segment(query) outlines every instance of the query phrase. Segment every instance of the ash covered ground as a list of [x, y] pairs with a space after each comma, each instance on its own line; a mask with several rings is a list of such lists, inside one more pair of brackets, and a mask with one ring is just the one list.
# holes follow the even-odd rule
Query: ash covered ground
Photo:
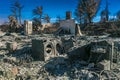
[[[120, 78], [119, 73], [120, 75], [119, 68], [117, 68], [113, 70], [106, 69], [101, 71], [100, 69], [96, 67], [97, 63], [92, 62], [88, 62], [90, 61], [85, 59], [91, 59], [89, 58], [83, 59], [79, 57], [76, 50], [79, 50], [79, 47], [81, 47], [87, 44], [89, 44], [93, 41], [98, 39], [98, 37], [97, 38], [95, 36], [89, 37], [81, 37], [73, 38], [72, 41], [74, 42], [74, 46], [67, 51], [68, 52], [61, 55], [58, 55], [49, 59], [45, 61], [41, 61], [36, 59], [31, 55], [35, 53], [32, 50], [32, 44], [31, 40], [37, 37], [37, 38], [41, 38], [41, 36], [40, 35], [28, 36], [24, 36], [19, 34], [13, 33], [10, 34], [4, 33], [0, 36], [0, 80], [75, 80], [93, 80], [108, 79], [117, 80]], [[11, 48], [14, 50], [12, 50], [8, 47], [8, 43], [14, 43], [14, 48]], [[102, 36], [103, 37], [99, 37], [102, 40], [106, 39], [106, 37]], [[77, 56], [73, 54], [71, 58], [71, 54], [73, 53], [77, 54]], [[43, 36], [45, 37], [43, 38], [49, 38], [47, 37]], [[62, 38], [57, 38], [60, 39]], [[88, 45], [87, 47], [89, 48]], [[68, 36], [67, 38], [69, 38]], [[105, 60], [104, 61], [105, 63]]]

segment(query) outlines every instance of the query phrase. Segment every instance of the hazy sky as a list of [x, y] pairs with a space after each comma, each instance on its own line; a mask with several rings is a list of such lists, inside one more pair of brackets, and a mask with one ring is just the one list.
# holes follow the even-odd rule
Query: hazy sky
[[[32, 10], [37, 6], [43, 6], [43, 14], [48, 14], [51, 18], [53, 22], [55, 18], [60, 15], [63, 19], [65, 16], [65, 12], [67, 11], [71, 11], [73, 13], [72, 16], [73, 18], [74, 16], [74, 11], [77, 5], [77, 0], [19, 0], [24, 7], [22, 11], [22, 16], [23, 20], [31, 20], [33, 17]], [[11, 14], [10, 7], [13, 2], [17, 0], [0, 0], [0, 24], [4, 22], [7, 22], [8, 20], [7, 16], [8, 18], [8, 14], [9, 15]], [[120, 0], [108, 0], [109, 2], [109, 6], [110, 14], [111, 16], [115, 16], [115, 14], [119, 9], [120, 11]], [[105, 5], [105, 1], [104, 3], [105, 0], [103, 0], [101, 4], [101, 6], [100, 10], [104, 9]], [[97, 16], [94, 20], [96, 20], [96, 22], [99, 18], [99, 12]]]

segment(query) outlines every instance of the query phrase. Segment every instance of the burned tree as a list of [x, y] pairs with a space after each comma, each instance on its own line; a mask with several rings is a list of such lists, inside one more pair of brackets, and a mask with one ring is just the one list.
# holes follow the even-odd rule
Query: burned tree
[[58, 15], [56, 18], [56, 23], [60, 23], [61, 19], [62, 18]]
[[[12, 14], [16, 19], [19, 23], [21, 26], [22, 22], [22, 16], [21, 12], [24, 7], [25, 6], [21, 5], [21, 4], [18, 0], [14, 2], [11, 6], [11, 10]], [[19, 18], [19, 22], [18, 20]]]
[[76, 18], [79, 23], [82, 24], [82, 17], [84, 12], [82, 6], [82, 0], [79, 0], [77, 7], [75, 11]]
[[9, 22], [9, 27], [10, 25], [9, 30], [9, 32], [15, 32], [17, 27], [18, 27], [18, 23], [14, 16], [8, 16]]
[[44, 18], [45, 22], [50, 23], [50, 18], [48, 14], [46, 14]]
[[14, 16], [17, 21], [18, 21], [17, 11], [16, 8], [12, 7], [11, 8], [12, 16]]
[[85, 3], [86, 8], [86, 12], [88, 20], [88, 23], [91, 23], [93, 18], [96, 14], [99, 8], [100, 0], [95, 1], [97, 0], [90, 0]]
[[42, 21], [43, 9], [43, 7], [41, 6], [39, 6], [34, 9], [33, 10], [33, 15], [36, 17], [34, 18], [38, 18], [41, 25]]
[[39, 18], [33, 18], [33, 30], [36, 31], [39, 29], [37, 28], [41, 26], [41, 22], [40, 22]]
[[117, 13], [117, 19], [120, 20], [120, 9]]
[[104, 22], [109, 20], [109, 14], [108, 5], [108, 1], [106, 0], [106, 5], [105, 9], [101, 11], [101, 21]]
[[109, 19], [109, 15], [108, 4], [108, 0], [106, 0], [106, 4], [105, 11], [106, 15], [105, 13], [106, 17], [107, 22]]
[[80, 23], [82, 22], [85, 23], [91, 23], [94, 16], [95, 16], [99, 9], [100, 1], [102, 0], [79, 0], [78, 5], [75, 11], [75, 14], [78, 19], [79, 19]]
[[42, 6], [38, 6], [34, 9], [33, 10], [33, 16], [34, 14], [33, 23], [33, 27], [34, 31], [39, 31], [40, 27], [42, 27], [42, 19], [43, 11], [43, 7]]

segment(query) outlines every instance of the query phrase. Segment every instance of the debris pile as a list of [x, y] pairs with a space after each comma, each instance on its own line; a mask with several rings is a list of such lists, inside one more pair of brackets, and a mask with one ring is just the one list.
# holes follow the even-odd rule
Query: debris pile
[[9, 34], [9, 35], [5, 33], [6, 34], [0, 35], [0, 80], [12, 80], [10, 79], [17, 80], [42, 80], [47, 79], [54, 80], [59, 79], [57, 80], [63, 79], [67, 80], [74, 79], [90, 80], [111, 79], [116, 79], [116, 80], [120, 79], [120, 70], [119, 65], [120, 67], [120, 62], [119, 55], [120, 57], [119, 50], [120, 44], [120, 39], [113, 39], [109, 37], [101, 36], [98, 37], [94, 36], [87, 36], [77, 37], [69, 36], [55, 37], [47, 36], [41, 37], [41, 35], [35, 35], [25, 36], [18, 34], [13, 33]]

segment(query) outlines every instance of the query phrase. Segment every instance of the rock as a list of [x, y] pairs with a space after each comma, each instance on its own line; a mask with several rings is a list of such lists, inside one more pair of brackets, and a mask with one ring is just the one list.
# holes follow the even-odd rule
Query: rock
[[94, 63], [90, 63], [89, 65], [88, 63], [88, 68], [94, 68], [95, 63], [94, 65]]
[[7, 31], [5, 35], [8, 36], [10, 36], [12, 34], [8, 32]]
[[17, 48], [17, 43], [15, 42], [7, 42], [6, 45], [8, 51], [11, 52], [15, 51]]
[[16, 37], [15, 40], [17, 43], [21, 42], [21, 38], [20, 37]]
[[90, 80], [93, 79], [94, 76], [90, 73], [88, 73], [87, 76], [86, 80]]
[[19, 35], [15, 33], [11, 33], [11, 36], [16, 37]]
[[15, 78], [15, 77], [11, 71], [12, 70], [6, 70], [4, 73], [4, 77], [5, 77], [11, 80], [11, 79]]
[[15, 77], [18, 73], [18, 69], [19, 68], [16, 67], [12, 68], [12, 72]]
[[3, 60], [3, 62], [7, 63], [14, 64], [19, 61], [15, 58], [17, 57], [4, 57]]
[[3, 76], [4, 72], [2, 71], [0, 71], [0, 76]]
[[4, 46], [4, 45], [1, 41], [0, 43], [0, 47]]
[[18, 75], [20, 76], [16, 76], [15, 80], [25, 80], [25, 77], [22, 75]]

